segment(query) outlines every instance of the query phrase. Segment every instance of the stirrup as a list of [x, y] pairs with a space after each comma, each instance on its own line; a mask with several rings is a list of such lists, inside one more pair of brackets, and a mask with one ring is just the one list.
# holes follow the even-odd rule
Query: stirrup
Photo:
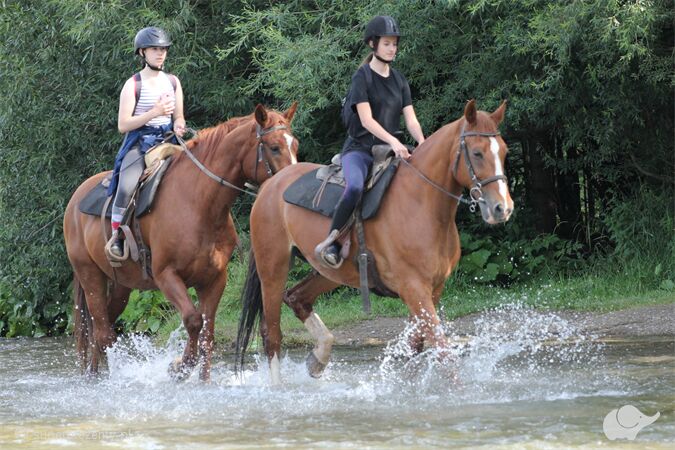
[[[112, 267], [120, 267], [122, 262], [128, 259], [130, 251], [129, 246], [125, 239], [123, 240], [118, 237], [119, 235], [118, 233], [114, 233], [104, 247], [104, 251], [107, 258]], [[118, 239], [122, 241], [122, 248], [123, 250], [122, 255], [118, 255], [112, 252], [112, 248]]]
[[339, 230], [335, 229], [330, 232], [327, 238], [316, 246], [315, 251], [315, 256], [321, 263], [327, 267], [334, 269], [338, 269], [342, 265], [343, 261], [338, 252], [336, 256], [338, 261], [334, 262], [327, 258], [327, 249], [333, 244], [335, 244], [339, 234]]

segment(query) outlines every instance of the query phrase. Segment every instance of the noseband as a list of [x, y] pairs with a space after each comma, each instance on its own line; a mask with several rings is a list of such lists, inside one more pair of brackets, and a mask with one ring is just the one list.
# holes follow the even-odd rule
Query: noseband
[[507, 177], [503, 175], [497, 175], [480, 180], [476, 174], [470, 158], [468, 148], [465, 141], [465, 137], [473, 136], [490, 137], [500, 136], [500, 132], [489, 132], [465, 131], [466, 123], [463, 123], [460, 137], [460, 144], [455, 161], [453, 172], [455, 179], [457, 178], [458, 163], [463, 153], [472, 184], [469, 194], [471, 201], [470, 208], [471, 212], [475, 211], [476, 204], [485, 202], [483, 196], [482, 187], [494, 182], [502, 180], [507, 182]]
[[266, 169], [267, 175], [270, 177], [274, 175], [275, 173], [269, 163], [268, 159], [263, 150], [263, 147], [266, 146], [262, 140], [263, 136], [276, 131], [282, 130], [286, 130], [289, 128], [284, 125], [278, 125], [263, 129], [259, 123], [256, 123], [256, 137], [258, 141], [257, 152], [257, 156], [254, 168], [253, 175], [255, 177], [257, 173], [258, 164], [261, 162], [264, 162]]

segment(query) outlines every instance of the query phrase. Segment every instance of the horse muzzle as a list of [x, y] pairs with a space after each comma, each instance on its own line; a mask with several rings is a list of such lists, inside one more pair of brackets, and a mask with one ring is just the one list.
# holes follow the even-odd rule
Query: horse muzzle
[[510, 218], [514, 208], [513, 202], [509, 196], [507, 199], [492, 199], [491, 196], [486, 196], [479, 203], [482, 217], [485, 222], [492, 225], [506, 222]]

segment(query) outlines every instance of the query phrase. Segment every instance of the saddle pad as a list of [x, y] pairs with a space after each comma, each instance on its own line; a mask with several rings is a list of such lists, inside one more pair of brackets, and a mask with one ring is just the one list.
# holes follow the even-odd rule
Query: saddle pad
[[[316, 207], [312, 204], [315, 196], [324, 181], [316, 178], [316, 172], [321, 169], [316, 169], [305, 174], [288, 187], [282, 196], [286, 202], [321, 214], [327, 217], [332, 217], [335, 207], [340, 199], [345, 188], [336, 184], [328, 183], [321, 198], [319, 203]], [[376, 215], [382, 200], [392, 179], [396, 172], [397, 165], [393, 164], [388, 167], [374, 186], [364, 194], [362, 205], [362, 219], [365, 220], [372, 218]]]
[[[158, 170], [148, 179], [142, 185], [138, 197], [135, 217], [140, 217], [150, 211], [156, 192], [165, 172], [169, 166], [174, 157], [170, 157], [163, 162]], [[79, 207], [81, 212], [89, 215], [100, 216], [107, 197], [107, 187], [103, 183], [99, 183], [90, 191], [80, 203]], [[110, 202], [106, 214], [107, 219], [111, 217], [112, 202]]]

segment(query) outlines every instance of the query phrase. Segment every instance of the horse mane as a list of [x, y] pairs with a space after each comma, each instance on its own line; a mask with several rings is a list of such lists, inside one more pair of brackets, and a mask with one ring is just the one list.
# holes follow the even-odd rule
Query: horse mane
[[[464, 117], [463, 115], [457, 119], [442, 126], [426, 138], [424, 143], [419, 146], [414, 154], [424, 153], [426, 148], [433, 145], [433, 144], [442, 134], [450, 132], [451, 128], [456, 126], [459, 127]], [[471, 128], [472, 131], [485, 132], [493, 132], [495, 129], [495, 124], [489, 113], [484, 111], [477, 111], [476, 118], [476, 123]], [[459, 131], [457, 131], [457, 135], [459, 136]]]
[[250, 115], [232, 118], [226, 121], [211, 127], [200, 130], [197, 136], [190, 140], [186, 144], [191, 151], [199, 145], [203, 144], [205, 148], [214, 148], [217, 142], [219, 142], [230, 132], [246, 122], [253, 119], [253, 115], [251, 113]]

